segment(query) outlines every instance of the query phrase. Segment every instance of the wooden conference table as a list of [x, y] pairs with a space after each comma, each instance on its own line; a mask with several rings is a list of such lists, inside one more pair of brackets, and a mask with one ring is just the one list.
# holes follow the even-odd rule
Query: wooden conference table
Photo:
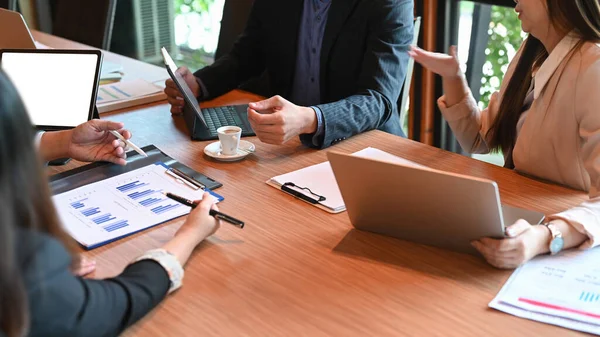
[[[257, 147], [256, 153], [239, 162], [225, 163], [215, 161], [202, 154], [207, 142], [191, 142], [181, 117], [172, 117], [165, 101], [153, 104], [106, 114], [101, 117], [123, 122], [132, 131], [136, 145], [154, 144], [173, 158], [225, 184], [217, 191], [226, 198], [219, 206], [223, 211], [246, 221], [247, 225], [243, 231], [224, 223], [218, 233], [199, 246], [186, 266], [184, 285], [144, 319], [126, 331], [125, 336], [421, 336], [562, 336], [581, 335], [576, 332], [511, 316], [488, 308], [487, 304], [497, 293], [511, 272], [498, 270], [486, 264], [483, 259], [354, 230], [345, 213], [332, 215], [267, 186], [264, 182], [271, 177], [326, 160], [326, 152], [305, 148], [296, 139], [280, 147], [264, 144], [255, 138], [249, 138]], [[333, 146], [331, 150], [349, 153], [371, 146], [433, 168], [495, 180], [499, 185], [502, 201], [507, 204], [549, 213], [564, 210], [586, 199], [586, 194], [532, 180], [505, 169], [378, 131], [370, 131]], [[94, 278], [115, 276], [135, 257], [168, 241], [184, 220], [178, 219], [85, 253], [98, 261]], [[249, 93], [234, 91], [202, 106], [250, 102], [260, 98]], [[82, 46], [49, 36], [36, 34], [42, 43], [52, 46]], [[128, 64], [149, 67], [139, 61], [123, 58]], [[79, 165], [71, 162], [66, 168], [51, 168], [56, 172]]]

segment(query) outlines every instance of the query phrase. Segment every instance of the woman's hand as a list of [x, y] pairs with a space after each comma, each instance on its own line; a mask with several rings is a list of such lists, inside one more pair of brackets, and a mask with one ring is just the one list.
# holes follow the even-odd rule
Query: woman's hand
[[176, 235], [184, 234], [196, 239], [198, 244], [208, 237], [215, 233], [220, 228], [220, 221], [209, 215], [210, 209], [219, 210], [211, 194], [204, 192], [202, 200], [193, 201], [197, 206], [190, 212], [184, 224], [181, 226]]
[[544, 226], [540, 225], [532, 226], [526, 221], [521, 219], [514, 224], [506, 228], [506, 233], [508, 237], [500, 240], [488, 238], [482, 238], [471, 243], [484, 257], [490, 264], [498, 268], [505, 269], [513, 269], [519, 266], [538, 255], [547, 252], [550, 239], [550, 231]]
[[413, 59], [424, 67], [437, 74], [443, 77], [450, 78], [462, 77], [462, 73], [457, 55], [456, 46], [450, 46], [449, 54], [438, 53], [426, 51], [416, 46], [412, 46], [408, 53]]
[[220, 221], [209, 215], [210, 208], [218, 210], [217, 206], [214, 204], [215, 200], [209, 193], [204, 193], [201, 201], [194, 201], [198, 205], [192, 209], [186, 220], [171, 240], [162, 247], [175, 256], [182, 266], [187, 262], [194, 248], [208, 237], [216, 232], [220, 226]]
[[96, 267], [96, 261], [91, 259], [86, 258], [84, 255], [80, 255], [79, 258], [75, 259], [74, 263], [72, 264], [71, 269], [74, 275], [81, 277], [82, 277], [91, 273], [95, 271]]
[[455, 46], [451, 46], [448, 54], [429, 52], [417, 47], [411, 47], [408, 53], [413, 59], [426, 68], [442, 77], [442, 83], [445, 99], [445, 103], [448, 107], [453, 106], [461, 102], [470, 92], [466, 79], [461, 70]]

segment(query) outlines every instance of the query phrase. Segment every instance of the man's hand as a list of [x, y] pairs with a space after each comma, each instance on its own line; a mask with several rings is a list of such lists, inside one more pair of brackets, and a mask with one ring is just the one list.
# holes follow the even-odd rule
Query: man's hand
[[290, 102], [279, 96], [274, 96], [269, 99], [249, 104], [248, 113], [248, 118], [251, 125], [258, 138], [263, 142], [271, 144], [282, 144], [301, 134], [310, 134], [316, 132], [317, 128], [317, 120], [316, 113], [312, 108], [298, 106]]
[[126, 165], [125, 154], [125, 144], [109, 133], [109, 130], [115, 130], [123, 135], [125, 139], [131, 138], [131, 133], [123, 128], [123, 123], [95, 119], [82, 124], [70, 131], [70, 139], [68, 143], [68, 155], [72, 158], [81, 161], [106, 161], [121, 165]]
[[[182, 94], [175, 83], [172, 79], [167, 79], [165, 83], [165, 87], [164, 91], [167, 96], [167, 100], [171, 106], [170, 110], [172, 114], [182, 114], [184, 105], [184, 100]], [[186, 67], [179, 67], [176, 72], [181, 75], [184, 80], [191, 90], [195, 97], [199, 97], [201, 93], [201, 89], [200, 86], [192, 72]]]

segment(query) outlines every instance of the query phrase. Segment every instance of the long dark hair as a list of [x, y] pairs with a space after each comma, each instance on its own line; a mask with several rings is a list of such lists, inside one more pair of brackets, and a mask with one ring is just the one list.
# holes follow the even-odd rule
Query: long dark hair
[[[548, 53], [542, 43], [530, 34], [522, 49], [521, 56], [515, 68], [512, 76], [504, 92], [497, 115], [488, 133], [491, 149], [501, 150], [506, 153], [515, 146], [517, 133], [516, 128], [528, 90], [531, 84], [533, 70], [541, 65], [548, 58]], [[583, 42], [600, 42], [600, 19], [599, 0], [547, 0], [548, 14], [553, 25], [560, 32], [567, 33], [573, 30], [580, 37]]]
[[43, 173], [41, 164], [34, 146], [34, 137], [35, 133], [24, 106], [15, 88], [5, 73], [0, 70], [0, 239], [0, 309], [0, 330], [10, 337], [22, 336], [27, 333], [28, 321], [27, 299], [21, 273], [24, 267], [23, 263], [33, 263], [34, 261], [20, 261], [17, 255], [17, 245], [23, 245], [27, 243], [16, 240], [20, 231], [35, 231], [47, 233], [59, 239], [72, 248], [72, 240], [68, 239], [59, 224], [58, 218], [50, 198], [48, 183]]

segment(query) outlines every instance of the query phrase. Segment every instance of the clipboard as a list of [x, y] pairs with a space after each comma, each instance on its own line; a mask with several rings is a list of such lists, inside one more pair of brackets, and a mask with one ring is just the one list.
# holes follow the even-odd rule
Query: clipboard
[[[143, 148], [149, 157], [142, 156], [134, 152], [129, 152], [127, 166], [121, 166], [110, 163], [94, 163], [53, 176], [50, 183], [54, 203], [65, 230], [86, 249], [93, 249], [187, 214], [188, 207], [164, 197], [160, 192], [174, 190], [178, 194], [190, 199], [200, 199], [204, 191], [208, 192], [219, 201], [225, 199], [209, 188], [221, 188], [222, 184], [183, 165], [151, 145]], [[187, 182], [168, 173], [174, 167], [188, 175]], [[202, 189], [189, 181], [206, 186]]]
[[62, 193], [96, 182], [132, 171], [157, 162], [162, 162], [172, 168], [179, 169], [202, 184], [208, 189], [213, 190], [223, 186], [221, 183], [209, 177], [197, 172], [173, 159], [164, 153], [154, 145], [150, 145], [142, 148], [149, 157], [144, 157], [133, 151], [127, 152], [127, 165], [121, 166], [105, 162], [97, 162], [82, 166], [50, 177], [50, 188], [53, 195]]
[[[346, 210], [345, 204], [335, 176], [329, 161], [310, 166], [271, 178], [266, 183], [270, 186], [282, 191], [316, 207], [330, 213], [340, 213]], [[354, 156], [395, 163], [410, 166], [422, 166], [408, 160], [393, 155], [375, 148], [368, 147], [352, 154]], [[361, 188], [358, 184], [356, 188]]]

